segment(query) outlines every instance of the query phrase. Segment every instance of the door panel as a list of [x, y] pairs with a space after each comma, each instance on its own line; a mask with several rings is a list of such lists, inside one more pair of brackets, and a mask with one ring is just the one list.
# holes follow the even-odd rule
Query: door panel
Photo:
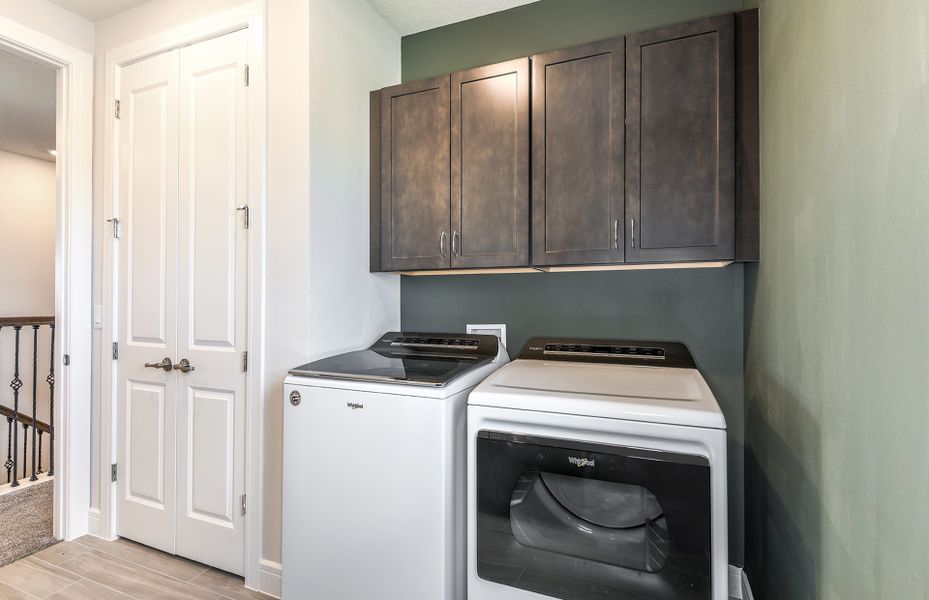
[[165, 485], [165, 409], [167, 390], [165, 385], [155, 385], [148, 383], [129, 381], [126, 394], [127, 443], [128, 459], [126, 463], [126, 495], [131, 501], [149, 505], [159, 510], [164, 510], [166, 506]]
[[174, 526], [175, 464], [175, 376], [163, 370], [143, 367], [145, 363], [156, 363], [175, 356], [176, 340], [175, 331], [177, 196], [177, 98], [178, 52], [171, 51], [123, 68], [120, 82], [121, 116], [119, 123], [119, 172], [118, 202], [122, 223], [118, 254], [120, 356], [117, 365], [118, 462], [123, 472], [117, 483], [118, 534], [171, 553], [175, 552]]
[[532, 172], [533, 243], [532, 264], [537, 265], [581, 264], [623, 262], [622, 230], [618, 226], [623, 218], [623, 158], [624, 50], [622, 37], [571, 49], [533, 56], [533, 82], [532, 109], [533, 115]]
[[188, 387], [188, 400], [184, 426], [189, 434], [186, 443], [188, 454], [181, 459], [192, 466], [186, 474], [187, 497], [180, 500], [187, 505], [190, 517], [229, 528], [234, 526], [234, 512], [235, 465], [233, 459], [235, 447], [235, 394]]
[[247, 97], [242, 74], [247, 60], [247, 32], [239, 31], [180, 50], [179, 229], [177, 359], [187, 359], [196, 369], [188, 373], [177, 371], [178, 393], [178, 480], [177, 553], [240, 575], [244, 572], [244, 520], [241, 510], [241, 497], [244, 492], [245, 375], [242, 367], [246, 341], [246, 233], [243, 214], [236, 208], [247, 203]]
[[733, 259], [735, 239], [735, 139], [734, 24], [732, 14], [685, 25], [627, 36], [627, 146], [627, 262], [637, 262]]
[[451, 267], [456, 268], [526, 266], [529, 259], [529, 62], [527, 58], [452, 74], [452, 171], [451, 211], [452, 229], [452, 248]]
[[430, 80], [396, 86], [382, 90], [382, 268], [386, 271], [448, 268], [450, 249], [450, 149], [450, 79], [446, 76]]

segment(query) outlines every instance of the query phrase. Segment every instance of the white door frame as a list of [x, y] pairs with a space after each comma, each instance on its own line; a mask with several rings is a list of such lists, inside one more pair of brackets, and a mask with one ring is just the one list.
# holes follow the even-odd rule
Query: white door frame
[[[248, 371], [246, 375], [246, 488], [248, 510], [245, 519], [245, 584], [259, 590], [264, 579], [266, 591], [274, 592], [275, 565], [262, 565], [263, 411], [264, 364], [265, 250], [266, 131], [266, 85], [265, 0], [254, 1], [108, 51], [105, 55], [105, 103], [107, 116], [111, 116], [119, 88], [121, 68], [155, 54], [247, 28], [249, 32], [249, 168], [248, 291]], [[108, 539], [116, 538], [116, 486], [109, 480], [110, 465], [116, 461], [117, 444], [115, 399], [116, 395], [116, 369], [109, 355], [110, 344], [117, 339], [117, 262], [116, 241], [110, 237], [110, 243], [103, 244], [103, 354], [101, 363], [100, 462], [98, 469], [100, 476], [99, 536]], [[104, 157], [104, 218], [118, 217], [118, 128], [113, 117], [105, 119]]]
[[91, 335], [92, 197], [93, 56], [4, 17], [0, 17], [0, 48], [29, 57], [57, 68], [56, 125], [57, 147], [57, 205], [55, 318], [56, 322], [56, 401], [53, 422], [56, 426], [54, 516], [54, 533], [57, 538], [71, 540], [87, 533], [90, 489]]

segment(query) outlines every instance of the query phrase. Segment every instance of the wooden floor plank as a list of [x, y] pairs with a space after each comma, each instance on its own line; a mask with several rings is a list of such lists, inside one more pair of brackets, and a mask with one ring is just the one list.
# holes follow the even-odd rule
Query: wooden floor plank
[[190, 583], [208, 590], [215, 592], [233, 600], [270, 600], [272, 597], [256, 591], [244, 587], [244, 582], [242, 578], [216, 569], [209, 569], [209, 570], [193, 579]]
[[73, 542], [64, 541], [56, 544], [33, 555], [33, 557], [42, 560], [51, 564], [56, 565], [86, 552], [89, 550], [86, 546]]
[[36, 597], [27, 594], [0, 582], [0, 600], [35, 600]]
[[47, 600], [130, 600], [130, 597], [126, 595], [95, 582], [88, 579], [83, 579], [78, 582], [50, 596]]
[[67, 587], [81, 578], [49, 563], [31, 557], [27, 557], [0, 568], [0, 582], [18, 590], [40, 598], [44, 598]]
[[60, 568], [123, 593], [137, 600], [161, 600], [167, 598], [178, 600], [217, 600], [222, 595], [145, 568], [138, 565], [95, 550], [88, 552], [61, 564]]
[[205, 572], [209, 567], [205, 565], [179, 557], [170, 555], [123, 538], [111, 541], [88, 535], [80, 538], [76, 542], [89, 548], [144, 567], [183, 581], [188, 581]]

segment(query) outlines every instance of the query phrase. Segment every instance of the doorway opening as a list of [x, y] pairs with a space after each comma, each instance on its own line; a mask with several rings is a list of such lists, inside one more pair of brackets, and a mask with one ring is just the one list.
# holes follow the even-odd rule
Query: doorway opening
[[0, 16], [0, 72], [4, 84], [0, 90], [0, 200], [3, 218], [0, 222], [0, 282], [0, 418], [0, 511], [5, 540], [0, 561], [7, 562], [59, 540], [70, 540], [87, 533], [89, 500], [91, 333], [90, 314], [92, 245], [91, 241], [92, 55]]
[[52, 65], [0, 48], [0, 129], [0, 215], [0, 257], [0, 278], [4, 290], [0, 297], [0, 463], [0, 530], [5, 532], [0, 542], [0, 566], [54, 544], [54, 489], [55, 307], [56, 291], [55, 268], [57, 219], [56, 132], [56, 70]]

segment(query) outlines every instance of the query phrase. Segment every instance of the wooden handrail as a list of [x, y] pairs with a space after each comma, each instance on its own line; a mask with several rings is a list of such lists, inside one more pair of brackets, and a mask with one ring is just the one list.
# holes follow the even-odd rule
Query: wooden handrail
[[[29, 416], [21, 412], [18, 414], [18, 422], [23, 425], [27, 425], [29, 427], [35, 427], [39, 430], [51, 434], [51, 429], [49, 425], [40, 421], [35, 421]], [[0, 404], [0, 415], [9, 418], [13, 418], [16, 413], [11, 409]]]
[[0, 317], [0, 327], [15, 326], [49, 325], [55, 324], [55, 316], [25, 316], [23, 317]]

